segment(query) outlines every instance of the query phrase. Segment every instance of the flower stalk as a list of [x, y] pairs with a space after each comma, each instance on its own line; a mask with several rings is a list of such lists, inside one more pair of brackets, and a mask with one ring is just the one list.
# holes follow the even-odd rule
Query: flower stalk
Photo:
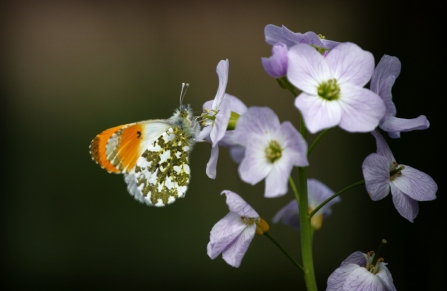
[[303, 274], [305, 272], [304, 268], [283, 248], [268, 232], [264, 232], [263, 234], [273, 242], [289, 259]]
[[309, 217], [312, 218], [312, 216], [316, 213], [325, 205], [332, 200], [348, 190], [356, 186], [364, 184], [366, 182], [363, 180], [358, 182], [357, 182], [347, 187], [336, 193], [327, 199], [323, 202], [309, 214]]

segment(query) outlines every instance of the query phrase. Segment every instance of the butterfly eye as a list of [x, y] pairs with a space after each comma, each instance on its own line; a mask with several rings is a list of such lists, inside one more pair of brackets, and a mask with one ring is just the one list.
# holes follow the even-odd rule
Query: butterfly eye
[[141, 136], [141, 132], [139, 131], [137, 131], [137, 138], [140, 138]]

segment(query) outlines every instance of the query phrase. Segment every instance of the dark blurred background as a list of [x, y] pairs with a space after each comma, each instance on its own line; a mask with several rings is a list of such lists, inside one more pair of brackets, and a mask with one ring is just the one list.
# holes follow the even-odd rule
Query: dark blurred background
[[[345, 193], [314, 239], [314, 255], [319, 288], [324, 291], [328, 275], [353, 251], [366, 252], [377, 248], [383, 237], [389, 242], [383, 254], [398, 290], [441, 290], [445, 280], [445, 172], [445, 129], [446, 69], [445, 53], [446, 1], [345, 1], [169, 1], [2, 1], [0, 9], [0, 81], [3, 127], [3, 165], [1, 203], [1, 235], [2, 289], [139, 289], [164, 290], [177, 288], [250, 290], [257, 289], [305, 289], [302, 276], [279, 250], [265, 237], [256, 236], [238, 269], [229, 266], [219, 257], [212, 262], [206, 252], [210, 229], [229, 211], [220, 191], [229, 189], [241, 194], [267, 221], [294, 196], [290, 193], [278, 199], [263, 198], [264, 181], [253, 187], [239, 180], [237, 169], [225, 149], [220, 152], [216, 181], [206, 177], [205, 169], [211, 149], [205, 144], [197, 144], [191, 157], [192, 179], [186, 197], [165, 208], [148, 207], [136, 202], [127, 192], [122, 176], [108, 174], [91, 161], [88, 149], [91, 139], [101, 131], [116, 125], [153, 118], [168, 118], [178, 105], [181, 81], [191, 84], [185, 99], [199, 114], [203, 103], [214, 98], [218, 84], [215, 68], [221, 58], [231, 60], [227, 92], [238, 97], [249, 106], [270, 106], [282, 120], [298, 124], [298, 113], [293, 104], [293, 97], [263, 71], [260, 58], [271, 56], [271, 46], [264, 42], [264, 28], [266, 24], [284, 25], [296, 32], [316, 31], [332, 40], [353, 42], [374, 54], [377, 63], [383, 54], [398, 56], [402, 63], [402, 72], [392, 90], [399, 117], [412, 118], [424, 114], [432, 122], [429, 130], [403, 133], [401, 139], [389, 141], [397, 161], [428, 173], [439, 185], [437, 201], [419, 203], [420, 213], [412, 224], [397, 214], [390, 196], [378, 202], [371, 202], [363, 186]], [[361, 179], [362, 160], [376, 148], [370, 134], [349, 134], [335, 128], [327, 134], [310, 158], [309, 176], [319, 179], [336, 191]], [[299, 234], [285, 225], [271, 225], [271, 234], [299, 260]]]

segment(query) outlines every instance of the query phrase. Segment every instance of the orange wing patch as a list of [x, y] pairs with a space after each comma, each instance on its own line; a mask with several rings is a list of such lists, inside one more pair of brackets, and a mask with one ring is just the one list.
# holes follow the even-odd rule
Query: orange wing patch
[[118, 161], [111, 162], [120, 169], [124, 172], [128, 172], [134, 168], [138, 159], [142, 153], [141, 146], [141, 142], [144, 138], [143, 134], [143, 126], [140, 122], [127, 127], [120, 130], [120, 140], [119, 145], [117, 151], [118, 157]]
[[97, 135], [92, 141], [90, 145], [90, 152], [92, 159], [104, 169], [112, 173], [122, 173], [115, 166], [111, 164], [107, 158], [106, 151], [106, 146], [111, 136], [119, 130], [127, 125], [121, 125], [106, 130]]

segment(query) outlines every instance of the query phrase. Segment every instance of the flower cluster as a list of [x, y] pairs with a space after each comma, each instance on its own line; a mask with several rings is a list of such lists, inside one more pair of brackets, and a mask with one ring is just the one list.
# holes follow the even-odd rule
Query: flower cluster
[[[201, 116], [203, 128], [197, 139], [209, 142], [212, 147], [206, 173], [211, 178], [216, 178], [219, 147], [228, 147], [233, 160], [238, 164], [240, 180], [253, 185], [265, 179], [264, 196], [270, 198], [279, 197], [288, 194], [290, 184], [296, 197], [273, 217], [273, 223], [282, 222], [301, 232], [302, 240], [312, 242], [312, 232], [321, 228], [323, 220], [331, 213], [331, 207], [340, 201], [339, 194], [363, 183], [373, 202], [382, 199], [391, 191], [396, 208], [401, 215], [412, 222], [418, 213], [418, 202], [436, 199], [437, 185], [430, 176], [413, 168], [396, 162], [390, 149], [378, 128], [388, 133], [393, 138], [399, 138], [401, 132], [427, 129], [430, 125], [424, 114], [414, 119], [396, 118], [396, 107], [392, 100], [391, 89], [400, 72], [401, 64], [396, 57], [384, 55], [376, 67], [373, 55], [353, 43], [332, 41], [313, 32], [295, 33], [283, 26], [267, 25], [265, 29], [265, 41], [272, 46], [272, 56], [260, 59], [265, 71], [279, 82], [282, 88], [287, 89], [294, 94], [294, 104], [302, 118], [299, 132], [289, 121], [281, 122], [273, 110], [267, 107], [248, 107], [236, 97], [225, 93], [228, 78], [229, 60], [221, 61], [217, 67], [219, 85], [215, 99], [205, 102]], [[305, 168], [309, 165], [308, 156], [315, 145], [327, 130], [337, 126], [348, 132], [370, 132], [376, 140], [377, 152], [367, 156], [362, 165], [364, 180], [350, 186], [336, 193], [318, 180], [306, 178]], [[225, 189], [226, 201], [231, 211], [212, 228], [207, 249], [210, 258], [215, 259], [221, 252], [224, 260], [232, 266], [238, 267], [255, 234], [264, 234], [278, 244], [267, 232], [269, 227], [253, 208], [235, 193]], [[366, 254], [355, 252], [344, 261], [329, 277], [327, 290], [395, 290], [391, 275], [382, 259], [376, 259], [373, 252]], [[304, 267], [291, 259], [304, 273], [307, 287], [314, 285], [313, 273], [305, 270], [309, 265], [308, 256], [303, 256]], [[296, 189], [291, 175], [293, 167], [299, 167], [300, 189]], [[323, 131], [309, 148], [306, 140], [307, 131], [313, 134]], [[302, 253], [312, 252], [311, 243], [302, 243]], [[370, 88], [364, 88], [370, 82]], [[282, 249], [289, 258], [289, 254]]]

